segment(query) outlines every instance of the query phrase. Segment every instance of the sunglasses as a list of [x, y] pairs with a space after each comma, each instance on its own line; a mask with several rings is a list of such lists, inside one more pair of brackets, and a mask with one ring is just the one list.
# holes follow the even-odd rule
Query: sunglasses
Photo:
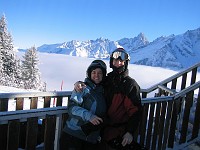
[[124, 61], [125, 60], [129, 60], [129, 55], [127, 53], [123, 52], [122, 52], [117, 51], [113, 53], [111, 57], [115, 59], [120, 59]]

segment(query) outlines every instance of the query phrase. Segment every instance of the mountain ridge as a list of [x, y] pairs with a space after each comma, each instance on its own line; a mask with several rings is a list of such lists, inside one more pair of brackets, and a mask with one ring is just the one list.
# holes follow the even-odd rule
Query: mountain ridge
[[138, 64], [150, 66], [168, 68], [174, 70], [178, 70], [187, 68], [196, 63], [200, 62], [200, 28], [198, 28], [193, 30], [189, 30], [182, 34], [176, 35], [172, 34], [168, 36], [162, 36], [157, 38], [153, 41], [149, 42], [144, 33], [139, 33], [136, 37], [130, 38], [123, 38], [119, 40], [115, 41], [111, 41], [111, 40], [100, 37], [95, 40], [91, 40], [83, 41], [73, 40], [68, 42], [53, 44], [45, 44], [36, 48], [40, 52], [53, 53], [70, 55], [73, 56], [95, 58], [104, 59], [108, 59], [111, 52], [118, 47], [124, 47], [130, 55], [131, 59], [130, 63], [134, 64]]

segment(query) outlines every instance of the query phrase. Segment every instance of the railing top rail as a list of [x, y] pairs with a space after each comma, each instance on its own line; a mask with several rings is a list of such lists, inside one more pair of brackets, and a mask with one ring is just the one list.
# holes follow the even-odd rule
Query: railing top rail
[[4, 123], [4, 121], [19, 119], [21, 120], [33, 117], [43, 117], [47, 115], [60, 115], [64, 113], [67, 113], [67, 106], [56, 106], [58, 107], [44, 108], [36, 109], [24, 110], [12, 111], [0, 112], [0, 124], [3, 123]]
[[159, 86], [157, 85], [161, 85], [171, 82], [172, 80], [181, 76], [185, 73], [187, 73], [194, 69], [195, 68], [199, 67], [200, 65], [200, 63], [198, 63], [196, 64], [191, 67], [190, 67], [187, 69], [183, 71], [179, 72], [176, 74], [158, 83], [146, 89], [142, 89], [143, 92], [147, 92], [148, 93], [154, 90]]
[[200, 81], [197, 82], [190, 86], [180, 91], [174, 95], [174, 99], [178, 99], [176, 98], [181, 97], [185, 95], [185, 94], [198, 88], [200, 88]]
[[12, 93], [0, 93], [0, 98], [11, 98], [26, 97], [45, 97], [52, 96], [50, 97], [57, 96], [63, 96], [63, 97], [71, 95], [71, 91], [50, 91], [48, 92], [20, 92], [20, 93], [18, 92], [14, 93], [16, 92]]
[[156, 97], [146, 98], [142, 98], [141, 102], [142, 100], [142, 104], [148, 103], [159, 102], [165, 101], [169, 101], [174, 99], [174, 96], [164, 96], [160, 97]]
[[146, 98], [142, 98], [142, 103], [149, 103], [154, 102], [167, 101], [177, 99], [179, 97], [185, 96], [185, 94], [198, 88], [200, 88], [200, 81], [199, 81], [194, 84], [176, 93], [175, 91], [174, 94], [172, 96], [168, 96], [154, 97]]
[[[63, 97], [71, 95], [72, 92], [70, 91], [54, 91], [50, 92], [33, 92], [17, 93], [0, 93], [0, 98], [15, 98], [24, 97], [22, 98], [27, 97], [44, 97], [53, 96], [51, 97], [58, 96], [63, 96]], [[199, 87], [200, 85], [200, 81], [199, 81], [194, 84], [182, 90], [177, 93], [174, 93], [175, 98], [179, 97], [186, 94], [187, 92], [195, 89]], [[143, 103], [147, 103], [148, 100], [148, 102], [152, 101], [156, 101], [160, 100], [161, 101], [170, 100], [172, 96], [167, 96], [163, 97], [165, 96], [161, 97], [163, 98], [159, 97], [143, 98], [142, 101]], [[160, 87], [158, 84], [157, 87]]]

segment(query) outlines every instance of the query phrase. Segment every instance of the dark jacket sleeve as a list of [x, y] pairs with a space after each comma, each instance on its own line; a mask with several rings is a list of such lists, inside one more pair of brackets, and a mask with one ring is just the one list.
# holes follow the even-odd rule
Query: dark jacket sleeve
[[140, 88], [137, 82], [133, 79], [129, 77], [127, 77], [124, 87], [125, 93], [128, 97], [132, 103], [133, 105], [137, 107], [137, 111], [134, 112], [130, 117], [127, 124], [126, 128], [127, 132], [129, 132], [133, 134], [134, 134], [134, 133], [137, 129], [140, 121], [141, 115], [142, 106], [141, 103]]

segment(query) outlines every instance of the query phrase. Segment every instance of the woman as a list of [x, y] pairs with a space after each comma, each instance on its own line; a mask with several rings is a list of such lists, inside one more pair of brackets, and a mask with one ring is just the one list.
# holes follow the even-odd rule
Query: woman
[[[60, 150], [71, 150], [69, 149], [78, 150], [88, 149], [94, 150], [97, 146], [98, 142], [101, 140], [100, 133], [99, 125], [103, 122], [103, 117], [106, 112], [106, 105], [104, 97], [104, 92], [102, 84], [106, 76], [106, 65], [103, 61], [99, 60], [94, 60], [90, 65], [87, 70], [87, 76], [85, 82], [86, 87], [81, 93], [79, 92], [73, 91], [71, 97], [68, 102], [68, 111], [69, 117], [67, 120], [61, 136], [60, 145]], [[91, 131], [91, 126], [93, 127], [97, 126], [99, 128], [93, 128]]]

